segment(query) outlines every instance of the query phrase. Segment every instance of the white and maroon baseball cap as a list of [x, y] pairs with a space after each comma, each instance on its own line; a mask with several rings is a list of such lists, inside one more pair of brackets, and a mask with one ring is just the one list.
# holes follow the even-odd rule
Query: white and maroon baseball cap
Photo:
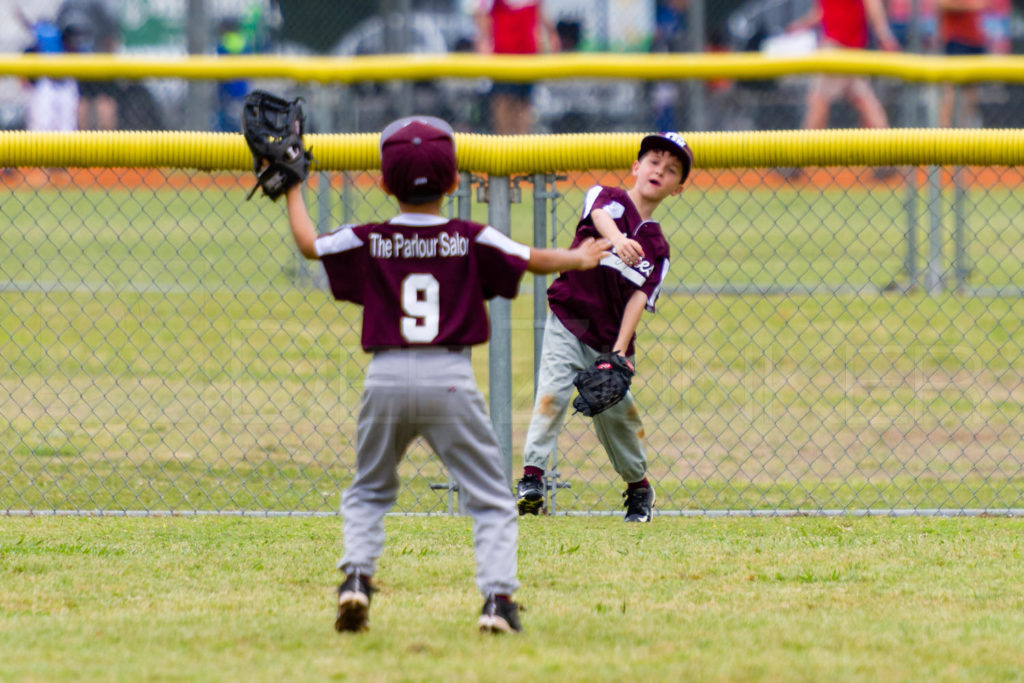
[[693, 152], [681, 135], [675, 132], [664, 132], [647, 135], [643, 138], [638, 155], [638, 159], [652, 149], [659, 149], [668, 151], [679, 158], [683, 166], [680, 185], [684, 184], [691, 169], [693, 161]]
[[451, 189], [457, 174], [456, 148], [453, 129], [445, 120], [431, 116], [408, 116], [390, 123], [381, 133], [380, 144], [381, 166], [384, 181], [390, 191], [401, 201], [412, 204], [420, 204], [438, 199]]

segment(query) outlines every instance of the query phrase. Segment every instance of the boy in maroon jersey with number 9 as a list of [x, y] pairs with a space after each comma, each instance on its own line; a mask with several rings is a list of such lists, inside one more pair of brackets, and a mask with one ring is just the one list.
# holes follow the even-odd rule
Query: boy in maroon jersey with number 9
[[306, 210], [299, 184], [286, 193], [290, 227], [298, 249], [306, 258], [322, 260], [334, 298], [363, 305], [362, 348], [372, 355], [367, 371], [357, 427], [356, 474], [343, 496], [344, 554], [337, 566], [347, 576], [338, 588], [337, 631], [360, 631], [367, 628], [374, 573], [384, 542], [383, 516], [393, 505], [400, 489], [397, 468], [412, 440], [422, 435], [458, 483], [473, 523], [478, 587], [485, 598], [478, 625], [481, 632], [513, 632], [521, 630], [517, 604], [510, 598], [517, 588], [517, 519], [514, 499], [508, 492], [500, 449], [473, 374], [469, 348], [488, 341], [489, 325], [485, 301], [496, 296], [515, 297], [523, 272], [548, 273], [595, 267], [611, 244], [606, 240], [585, 240], [572, 249], [536, 249], [514, 241], [491, 226], [441, 216], [442, 197], [456, 188], [458, 180], [454, 134], [445, 120], [418, 115], [394, 121], [380, 134], [381, 188], [396, 197], [400, 213], [386, 222], [343, 227], [318, 237]]
[[[516, 483], [519, 514], [538, 514], [544, 505], [545, 489], [544, 475], [566, 412], [576, 373], [594, 365], [600, 353], [617, 353], [632, 370], [636, 327], [644, 310], [653, 312], [669, 263], [669, 249], [659, 224], [651, 219], [652, 213], [666, 197], [679, 193], [693, 163], [693, 153], [677, 132], [645, 135], [632, 168], [633, 186], [628, 190], [597, 185], [587, 191], [573, 244], [595, 237], [609, 238], [615, 251], [602, 260], [600, 268], [581, 273], [563, 273], [548, 288], [549, 315], [546, 321], [535, 402], [525, 444], [523, 477]], [[626, 522], [650, 522], [655, 495], [647, 476], [642, 424], [630, 392], [623, 400], [593, 418], [596, 435], [627, 488], [623, 495]]]

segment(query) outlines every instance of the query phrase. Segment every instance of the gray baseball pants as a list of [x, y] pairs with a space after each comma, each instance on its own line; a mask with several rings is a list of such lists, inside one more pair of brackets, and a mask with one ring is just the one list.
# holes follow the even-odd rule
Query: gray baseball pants
[[[582, 342], [563, 325], [556, 316], [549, 312], [545, 325], [535, 404], [524, 447], [524, 464], [547, 471], [574, 391], [573, 378], [577, 372], [593, 365], [600, 353]], [[607, 453], [616, 472], [629, 484], [644, 479], [647, 466], [643, 437], [643, 426], [631, 393], [627, 393], [626, 397], [616, 405], [592, 418], [597, 437]]]
[[517, 569], [518, 521], [514, 498], [508, 486], [500, 448], [475, 380], [468, 349], [456, 352], [441, 348], [381, 351], [373, 356], [367, 372], [357, 428], [356, 478], [342, 496], [344, 554], [337, 566], [347, 573], [357, 570], [372, 576], [385, 541], [384, 516], [395, 503], [400, 486], [397, 468], [412, 440], [422, 435], [458, 484], [462, 502], [472, 518], [478, 587], [483, 594], [512, 594], [518, 586]]

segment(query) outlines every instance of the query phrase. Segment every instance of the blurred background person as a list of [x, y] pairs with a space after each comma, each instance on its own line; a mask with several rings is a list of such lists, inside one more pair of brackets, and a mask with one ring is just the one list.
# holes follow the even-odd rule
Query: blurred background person
[[[819, 0], [807, 14], [791, 23], [787, 30], [796, 32], [819, 26], [821, 48], [865, 49], [869, 47], [872, 31], [875, 39], [884, 51], [898, 51], [899, 45], [889, 26], [882, 0]], [[814, 79], [806, 97], [806, 107], [802, 128], [807, 129], [821, 129], [828, 125], [831, 104], [839, 97], [847, 99], [858, 113], [862, 128], [888, 128], [888, 118], [884, 108], [867, 79], [863, 77], [821, 75]]]
[[[688, 17], [690, 0], [658, 0], [655, 6], [655, 23], [650, 52], [659, 53], [687, 52]], [[677, 104], [680, 99], [679, 81], [658, 81], [653, 84], [651, 97], [654, 110], [654, 129], [658, 131], [678, 131], [677, 114]]]
[[[77, 83], [71, 78], [53, 79], [46, 76], [25, 82], [31, 90], [28, 99], [26, 117], [26, 128], [30, 131], [72, 131], [77, 129], [79, 96]], [[19, 7], [17, 14], [21, 22], [34, 38], [25, 53], [50, 54], [60, 54], [66, 51], [60, 29], [55, 21], [47, 19], [30, 21]]]
[[[214, 130], [222, 132], [238, 132], [241, 128], [241, 113], [244, 99], [249, 90], [249, 83], [244, 78], [226, 81], [217, 81], [217, 110], [215, 115]], [[253, 46], [250, 38], [242, 30], [241, 22], [237, 19], [225, 19], [219, 25], [217, 48], [217, 55], [239, 55], [253, 53]]]
[[690, 0], [658, 0], [655, 5], [655, 22], [651, 48], [651, 52], [685, 52], [688, 48], [687, 41], [688, 19]]
[[988, 9], [985, 13], [984, 18], [985, 31], [988, 41], [988, 51], [992, 54], [1008, 54], [1012, 52], [1012, 40], [1011, 17], [1013, 13], [1013, 3], [1009, 0], [990, 0]]
[[[66, 51], [76, 53], [112, 53], [117, 51], [120, 38], [120, 23], [114, 10], [102, 0], [64, 0], [57, 12], [57, 24], [61, 31]], [[118, 85], [115, 81], [99, 80], [89, 80], [78, 83], [79, 97], [78, 128], [83, 129], [115, 130], [118, 126], [118, 109], [117, 105]]]
[[[66, 78], [56, 79], [43, 76], [23, 81], [30, 90], [27, 98], [25, 124], [27, 130], [36, 132], [53, 131], [75, 131], [78, 125], [78, 86], [74, 79]], [[65, 51], [61, 33], [55, 21], [48, 19], [29, 20], [20, 8], [15, 12], [23, 25], [32, 35], [32, 42], [24, 52], [46, 55], [60, 54]], [[24, 170], [25, 181], [34, 188], [40, 188], [52, 181], [62, 181], [69, 177], [66, 169], [50, 168], [30, 168]]]
[[887, 0], [885, 7], [888, 21], [893, 34], [897, 41], [904, 50], [914, 50], [926, 53], [932, 52], [935, 46], [937, 31], [936, 0]]
[[[990, 8], [990, 0], [938, 0], [939, 14], [939, 35], [943, 54], [953, 56], [978, 55], [986, 54], [988, 50], [988, 40], [984, 24], [986, 11]], [[958, 108], [956, 93], [952, 84], [944, 84], [937, 123], [942, 127], [966, 127], [979, 125], [976, 86], [966, 85], [961, 87], [963, 106]]]
[[[561, 51], [560, 40], [555, 26], [545, 13], [540, 0], [480, 0], [473, 15], [477, 27], [476, 50], [482, 54], [532, 54]], [[496, 134], [526, 134], [531, 131], [533, 122], [531, 97], [533, 89], [533, 83], [515, 83], [495, 82], [490, 93], [493, 129]]]

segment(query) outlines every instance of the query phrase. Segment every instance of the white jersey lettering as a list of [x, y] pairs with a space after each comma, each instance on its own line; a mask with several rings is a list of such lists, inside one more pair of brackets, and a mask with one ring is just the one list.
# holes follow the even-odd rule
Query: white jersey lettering
[[443, 257], [457, 256], [455, 257], [465, 256], [469, 250], [469, 240], [464, 236], [457, 234], [449, 235], [445, 232], [441, 232], [438, 237], [440, 245], [439, 255]]
[[387, 236], [372, 231], [368, 236], [370, 255], [374, 258], [389, 259], [393, 258], [408, 259], [425, 259], [439, 257], [464, 257], [469, 253], [470, 240], [462, 235], [443, 232], [434, 237], [424, 238], [417, 235], [408, 236], [397, 233]]
[[369, 233], [370, 255], [375, 258], [391, 258], [393, 254], [392, 242], [386, 239], [381, 235], [377, 233]]

